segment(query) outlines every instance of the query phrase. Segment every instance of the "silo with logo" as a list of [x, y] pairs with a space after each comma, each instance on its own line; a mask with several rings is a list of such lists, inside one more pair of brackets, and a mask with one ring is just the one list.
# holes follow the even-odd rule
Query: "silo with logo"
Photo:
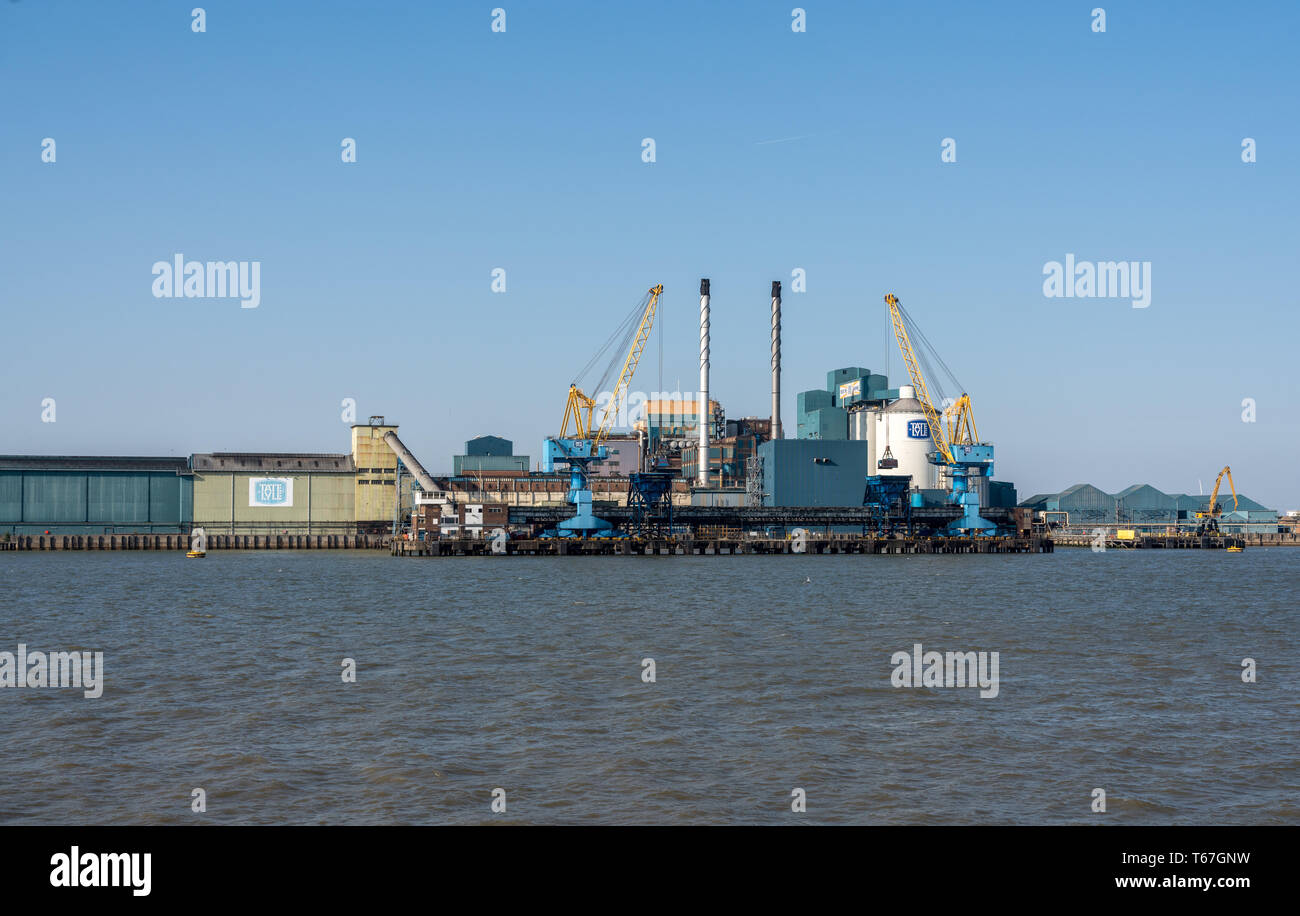
[[[911, 475], [913, 489], [931, 489], [935, 487], [936, 469], [928, 457], [934, 446], [925, 414], [912, 386], [899, 386], [900, 397], [875, 414], [875, 432], [870, 436], [872, 457], [870, 468], [872, 474]], [[890, 458], [898, 463], [890, 468]]]

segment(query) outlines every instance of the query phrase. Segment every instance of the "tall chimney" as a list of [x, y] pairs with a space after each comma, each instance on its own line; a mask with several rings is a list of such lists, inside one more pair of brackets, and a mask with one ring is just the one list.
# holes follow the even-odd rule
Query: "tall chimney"
[[773, 281], [771, 288], [771, 305], [772, 309], [771, 330], [772, 401], [771, 414], [771, 439], [783, 439], [780, 412], [781, 343], [781, 281]]
[[699, 444], [698, 485], [702, 487], [709, 486], [709, 423], [711, 419], [709, 387], [710, 347], [710, 280], [704, 277], [700, 282], [700, 395], [701, 401], [698, 415], [699, 425]]

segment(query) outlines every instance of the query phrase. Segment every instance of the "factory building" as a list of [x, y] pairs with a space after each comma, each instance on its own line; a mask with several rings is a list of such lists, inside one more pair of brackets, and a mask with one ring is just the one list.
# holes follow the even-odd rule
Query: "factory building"
[[[750, 461], [757, 456], [758, 445], [771, 438], [772, 422], [770, 418], [743, 417], [724, 421], [721, 429], [722, 437], [710, 436], [708, 449], [707, 476], [707, 489], [744, 489], [749, 473]], [[700, 482], [700, 444], [692, 441], [681, 450], [681, 475], [688, 481]], [[701, 504], [723, 504], [710, 502]]]
[[[797, 438], [834, 439], [868, 438], [863, 419], [857, 416], [861, 410], [880, 409], [900, 396], [898, 389], [889, 389], [887, 377], [861, 367], [848, 367], [828, 371], [825, 388], [801, 392], [797, 396]], [[860, 435], [852, 434], [856, 428]]]
[[[1055, 494], [1037, 494], [1019, 504], [1023, 507], [1031, 509], [1045, 522], [1061, 526], [1118, 525], [1195, 528], [1199, 522], [1196, 514], [1208, 509], [1209, 495], [1167, 494], [1148, 484], [1133, 485], [1112, 495], [1090, 484], [1080, 483]], [[1218, 525], [1224, 533], [1274, 532], [1278, 524], [1278, 513], [1238, 493], [1235, 509], [1231, 495], [1220, 492], [1218, 502], [1222, 510]]]
[[779, 439], [763, 442], [758, 448], [762, 505], [772, 507], [822, 507], [859, 506], [863, 504], [869, 459], [868, 444], [862, 441], [840, 440]]
[[[708, 461], [707, 474], [710, 487], [722, 488], [743, 488], [745, 484], [749, 459], [757, 455], [758, 446], [766, 440], [752, 433], [731, 435], [710, 442], [708, 449]], [[696, 442], [683, 449], [681, 455], [681, 474], [687, 480], [699, 480], [699, 446]]]
[[591, 472], [594, 477], [617, 477], [626, 478], [629, 474], [640, 470], [641, 462], [641, 441], [639, 435], [609, 435], [604, 442], [608, 457], [602, 462], [592, 465]]
[[453, 456], [453, 475], [458, 477], [474, 474], [511, 475], [526, 475], [529, 470], [530, 456], [517, 456], [513, 454], [513, 441], [504, 438], [490, 435], [485, 435], [468, 440], [465, 445], [465, 454]]
[[841, 440], [848, 439], [848, 414], [846, 410], [833, 404], [834, 398], [829, 392], [821, 390], [799, 392], [796, 397], [797, 415], [797, 439], [818, 439]]
[[274, 453], [209, 453], [192, 455], [194, 503], [193, 524], [209, 533], [248, 534], [350, 534], [356, 531], [354, 506], [357, 478], [351, 456], [346, 454]]
[[[385, 435], [398, 429], [397, 424], [386, 424], [383, 416], [371, 416], [367, 424], [356, 424], [351, 427], [351, 457], [355, 468], [354, 499], [355, 521], [359, 529], [379, 529], [386, 525], [390, 527], [397, 512], [399, 489], [397, 477], [398, 458], [385, 439]], [[409, 477], [404, 477], [399, 491], [403, 515], [412, 507]]]
[[[890, 388], [887, 376], [856, 366], [828, 371], [824, 388], [801, 392], [796, 396], [798, 440], [827, 442], [846, 441], [863, 443], [868, 464], [864, 476], [910, 476], [911, 490], [925, 506], [951, 505], [952, 482], [949, 469], [931, 463], [930, 456], [936, 448], [926, 413], [911, 384]], [[1003, 508], [1015, 508], [1017, 496], [1014, 484], [981, 476], [970, 481], [982, 505]], [[765, 483], [774, 470], [764, 465]], [[779, 452], [773, 459], [779, 466], [784, 456]], [[775, 505], [795, 505], [787, 501]]]
[[76, 535], [126, 532], [139, 533], [185, 533], [192, 519], [193, 493], [189, 465], [187, 458], [128, 457], [0, 456], [0, 534], [35, 534]]
[[[648, 452], [653, 453], [669, 449], [679, 451], [692, 444], [698, 444], [700, 403], [698, 399], [648, 399], [645, 404], [644, 415], [633, 422], [634, 430], [643, 436]], [[715, 432], [725, 425], [722, 409], [717, 401], [709, 400], [710, 439], [715, 438]]]

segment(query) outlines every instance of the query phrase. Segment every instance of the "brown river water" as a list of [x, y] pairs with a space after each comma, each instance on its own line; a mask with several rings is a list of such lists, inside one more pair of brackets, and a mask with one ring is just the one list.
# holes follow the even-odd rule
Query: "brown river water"
[[[0, 687], [5, 753], [0, 766], [0, 824], [760, 823], [785, 824], [1300, 823], [1300, 549], [1245, 551], [1058, 551], [1051, 555], [479, 558], [395, 559], [379, 552], [213, 552], [203, 560], [153, 553], [0, 553], [0, 652], [103, 651], [102, 696], [88, 699], [78, 687]], [[895, 686], [894, 652], [911, 654], [917, 642], [926, 650], [998, 653], [996, 697], [961, 686]], [[193, 789], [205, 790], [206, 812], [191, 811]], [[1257, 681], [1242, 682], [1246, 658], [1255, 659]], [[1096, 788], [1106, 792], [1106, 812], [1092, 811]], [[344, 658], [355, 661], [355, 683], [342, 679]], [[791, 810], [796, 788], [806, 795], [806, 812]], [[497, 788], [504, 789], [505, 812], [491, 810]]]

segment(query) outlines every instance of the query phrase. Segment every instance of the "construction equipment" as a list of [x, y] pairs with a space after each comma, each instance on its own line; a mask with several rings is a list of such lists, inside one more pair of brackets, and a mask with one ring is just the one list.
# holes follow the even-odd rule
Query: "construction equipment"
[[[560, 537], [608, 536], [613, 530], [612, 524], [593, 515], [590, 481], [590, 466], [609, 457], [604, 443], [625, 400], [629, 383], [637, 367], [655, 318], [657, 307], [663, 288], [661, 284], [652, 287], [570, 385], [559, 436], [546, 439], [543, 469], [549, 472], [559, 463], [569, 466], [570, 479], [567, 501], [575, 506], [575, 516], [557, 525]], [[620, 372], [597, 426], [593, 425], [593, 413], [598, 403], [578, 385], [603, 356], [613, 353], [613, 358], [597, 382], [595, 390], [602, 391], [607, 383], [619, 356], [626, 347], [627, 352]]]
[[1196, 518], [1203, 520], [1197, 527], [1197, 535], [1219, 534], [1219, 518], [1222, 514], [1222, 510], [1218, 502], [1218, 494], [1223, 478], [1227, 478], [1233, 498], [1233, 512], [1238, 508], [1238, 499], [1235, 489], [1235, 484], [1232, 477], [1230, 467], [1226, 466], [1218, 473], [1206, 510], [1196, 512]]
[[[885, 296], [896, 338], [913, 387], [926, 417], [935, 450], [928, 455], [931, 463], [947, 469], [952, 483], [951, 500], [962, 508], [962, 516], [947, 526], [950, 533], [970, 536], [996, 534], [997, 526], [981, 516], [977, 481], [993, 474], [993, 445], [979, 442], [969, 396], [965, 393], [951, 402], [946, 401], [941, 390], [936, 387], [941, 403], [946, 403], [942, 417], [936, 408], [922, 363], [926, 365], [931, 380], [937, 385], [936, 364], [959, 390], [960, 385], [893, 293]], [[924, 349], [916, 350], [912, 342], [914, 336]]]

